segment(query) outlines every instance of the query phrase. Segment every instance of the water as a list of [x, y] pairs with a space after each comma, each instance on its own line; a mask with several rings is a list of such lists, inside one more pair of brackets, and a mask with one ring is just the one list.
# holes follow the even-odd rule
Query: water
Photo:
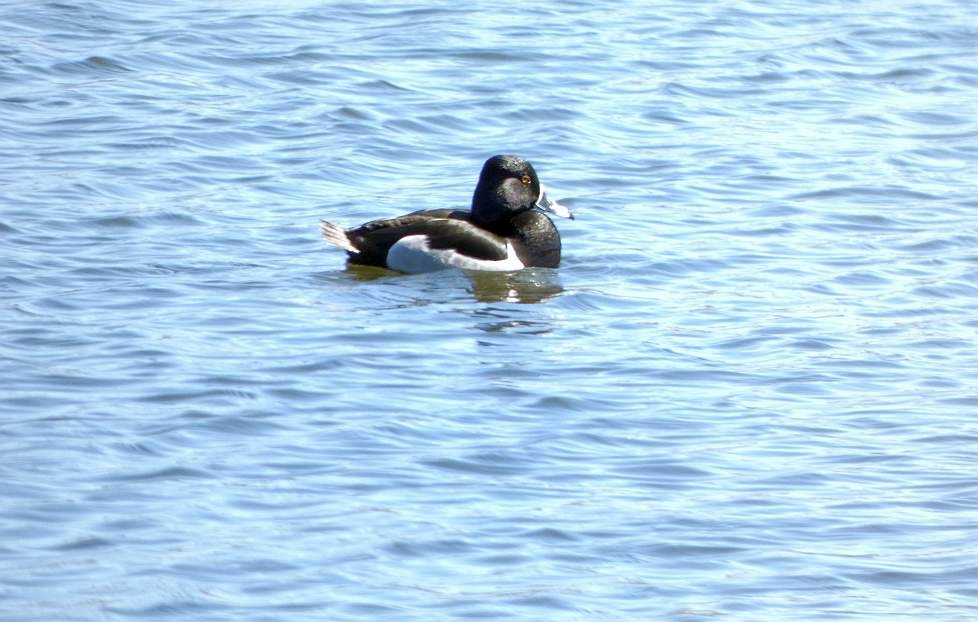
[[[978, 167], [978, 10], [971, 1], [560, 3], [164, 3], [71, 1], [2, 4], [0, 50], [0, 617], [4, 620], [714, 620], [960, 620], [978, 617], [978, 422], [978, 226], [974, 174]], [[317, 238], [320, 217], [349, 225], [418, 208], [466, 206], [483, 160], [496, 152], [524, 155], [578, 219], [559, 223], [566, 247], [562, 268], [500, 275], [394, 275], [344, 268], [343, 256]]]

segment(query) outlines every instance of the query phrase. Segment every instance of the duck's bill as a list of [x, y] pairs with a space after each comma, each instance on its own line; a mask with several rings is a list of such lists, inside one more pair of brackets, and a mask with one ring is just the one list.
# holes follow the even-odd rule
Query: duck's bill
[[542, 185], [541, 186], [541, 191], [536, 206], [545, 211], [560, 217], [565, 218], [574, 219], [573, 215], [567, 207], [548, 197]]

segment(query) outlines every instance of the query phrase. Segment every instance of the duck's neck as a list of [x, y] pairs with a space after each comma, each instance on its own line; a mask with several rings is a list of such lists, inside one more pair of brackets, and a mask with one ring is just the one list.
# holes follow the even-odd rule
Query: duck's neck
[[[474, 198], [471, 210], [471, 219], [473, 223], [482, 228], [502, 236], [510, 235], [513, 231], [512, 214], [503, 204], [494, 197], [488, 200], [484, 197], [478, 203]], [[476, 197], [481, 194], [477, 190]]]

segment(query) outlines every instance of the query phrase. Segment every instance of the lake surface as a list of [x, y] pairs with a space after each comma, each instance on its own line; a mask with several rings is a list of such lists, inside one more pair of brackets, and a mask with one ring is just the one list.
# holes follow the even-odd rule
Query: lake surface
[[[0, 2], [0, 619], [5, 621], [140, 620], [962, 620], [978, 618], [978, 8], [974, 2], [595, 2], [140, 2]], [[422, 208], [466, 207], [483, 161], [497, 152], [524, 155], [578, 219], [560, 222], [565, 257], [560, 269], [498, 274], [441, 273], [416, 276], [345, 268], [344, 255], [318, 238], [320, 217], [348, 225]]]

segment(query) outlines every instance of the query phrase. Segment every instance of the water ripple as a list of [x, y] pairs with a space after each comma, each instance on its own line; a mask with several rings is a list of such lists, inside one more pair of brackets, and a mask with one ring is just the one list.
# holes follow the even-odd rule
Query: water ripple
[[[974, 425], [978, 277], [973, 189], [976, 88], [973, 11], [959, 1], [883, 6], [686, 3], [597, 5], [464, 7], [304, 1], [242, 7], [83, 0], [0, 7], [6, 30], [0, 69], [0, 238], [0, 449], [2, 618], [22, 620], [132, 618], [450, 620], [474, 617], [581, 619], [873, 619], [897, 615], [960, 621], [973, 611]], [[532, 160], [549, 189], [573, 208], [578, 220], [559, 223], [565, 248], [562, 268], [506, 274], [397, 275], [348, 267], [315, 236], [320, 217], [351, 224], [417, 209], [468, 205], [482, 160], [496, 152], [517, 152]]]

